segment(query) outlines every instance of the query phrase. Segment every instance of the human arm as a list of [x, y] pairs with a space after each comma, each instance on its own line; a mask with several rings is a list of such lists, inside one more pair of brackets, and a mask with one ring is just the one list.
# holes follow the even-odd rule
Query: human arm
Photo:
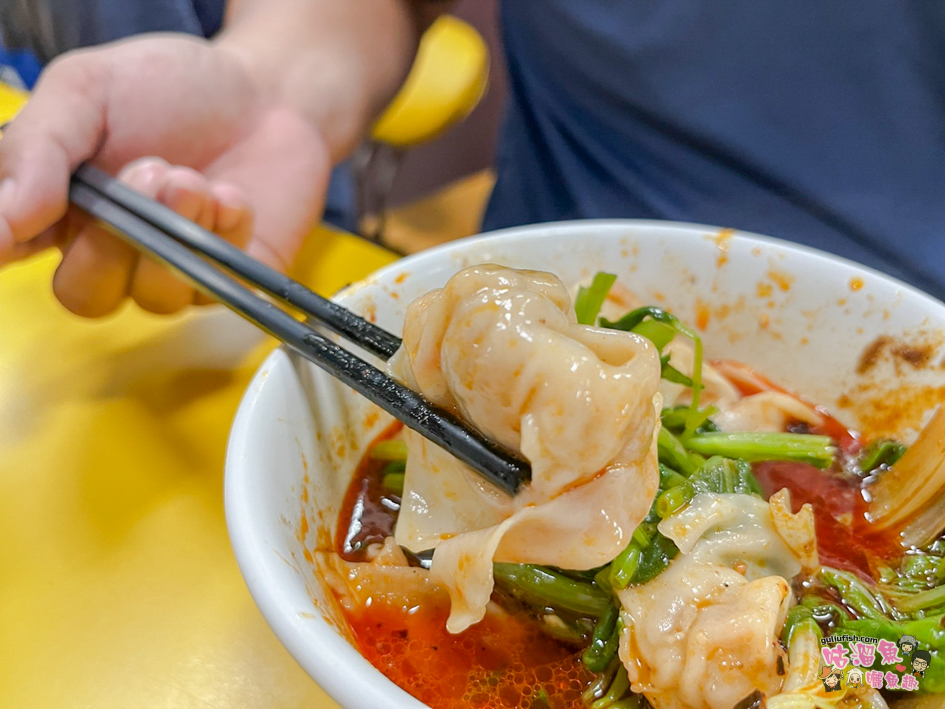
[[253, 209], [255, 226], [232, 236], [253, 255], [277, 267], [286, 268], [319, 215], [332, 164], [349, 153], [400, 84], [410, 65], [428, 8], [402, 0], [232, 0], [223, 32], [211, 42], [181, 35], [148, 35], [62, 56], [46, 70], [29, 104], [0, 140], [0, 260], [16, 258], [55, 241], [65, 252], [54, 282], [55, 293], [72, 311], [93, 316], [110, 312], [129, 294], [150, 311], [170, 312], [192, 301], [193, 293], [161, 269], [67, 207], [68, 175], [86, 159], [113, 173], [142, 158], [160, 157], [170, 165], [150, 162], [122, 175], [134, 186], [211, 227], [224, 202]]

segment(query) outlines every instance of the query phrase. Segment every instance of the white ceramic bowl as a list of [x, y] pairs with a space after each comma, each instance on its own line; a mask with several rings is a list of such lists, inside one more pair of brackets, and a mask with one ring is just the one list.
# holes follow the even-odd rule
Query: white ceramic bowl
[[[646, 221], [585, 221], [513, 229], [455, 243], [406, 258], [338, 294], [337, 300], [399, 335], [405, 308], [412, 299], [440, 285], [463, 266], [486, 262], [551, 271], [570, 284], [606, 269], [645, 300], [665, 307], [702, 330], [707, 356], [738, 358], [809, 399], [832, 408], [846, 422], [886, 434], [899, 427], [919, 427], [922, 417], [945, 398], [945, 370], [941, 367], [945, 305], [897, 281], [853, 263], [781, 241], [710, 227]], [[348, 482], [368, 442], [390, 422], [385, 415], [309, 363], [280, 348], [267, 359], [248, 389], [233, 424], [226, 464], [225, 504], [228, 527], [237, 560], [254, 599], [277, 635], [309, 675], [344, 707], [398, 708], [423, 706], [376, 671], [352, 646], [331, 595], [317, 575], [308, 551], [333, 540], [339, 507]]]

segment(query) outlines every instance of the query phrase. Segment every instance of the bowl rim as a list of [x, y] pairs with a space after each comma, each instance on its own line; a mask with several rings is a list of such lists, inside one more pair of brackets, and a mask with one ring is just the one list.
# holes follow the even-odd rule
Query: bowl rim
[[732, 227], [713, 226], [700, 223], [650, 219], [616, 218], [599, 218], [595, 219], [577, 219], [543, 222], [518, 226], [507, 227], [454, 240], [403, 257], [376, 270], [360, 281], [347, 285], [331, 296], [332, 300], [349, 297], [358, 290], [403, 269], [405, 263], [418, 264], [430, 259], [442, 258], [464, 250], [472, 243], [486, 244], [513, 236], [535, 238], [557, 235], [580, 227], [595, 227], [608, 230], [623, 228], [644, 228], [659, 231], [689, 232], [704, 237], [724, 231], [731, 232], [726, 236], [732, 240], [756, 242], [812, 257], [822, 261], [841, 264], [878, 278], [885, 282], [944, 308], [945, 302], [900, 279], [846, 257], [782, 238], [769, 236]]
[[[249, 495], [244, 494], [251, 478], [248, 469], [239, 462], [263, 388], [270, 371], [284, 359], [288, 362], [288, 351], [283, 344], [268, 355], [253, 377], [239, 404], [229, 436], [225, 459], [224, 502], [227, 529], [238, 566], [253, 599], [268, 624], [296, 661], [322, 689], [343, 706], [426, 707], [375, 668], [321, 618], [302, 618], [289, 601], [289, 593], [267, 576], [267, 570], [274, 562], [271, 551], [264, 540], [255, 536], [254, 507]], [[454, 241], [407, 256], [377, 270], [365, 278], [338, 291], [331, 300], [343, 302], [362, 289], [373, 286], [407, 270], [419, 270], [430, 261], [440, 262], [468, 250], [472, 242], [482, 247], [511, 238], [539, 239], [576, 230], [599, 229], [606, 231], [646, 229], [655, 232], [674, 232], [684, 236], [710, 236], [728, 228], [695, 223], [638, 219], [579, 219], [510, 227]], [[731, 228], [730, 237], [734, 240], [774, 247], [849, 268], [878, 279], [935, 308], [945, 310], [945, 303], [903, 281], [841, 256], [782, 239]], [[319, 643], [312, 643], [310, 622], [324, 623]], [[359, 674], [361, 662], [376, 673], [369, 678]]]
[[[274, 563], [272, 550], [261, 535], [257, 536], [259, 523], [255, 521], [252, 495], [245, 494], [252, 483], [248, 468], [237, 463], [252, 427], [256, 407], [270, 373], [277, 366], [291, 366], [289, 351], [283, 345], [270, 353], [253, 377], [239, 405], [226, 450], [224, 484], [224, 503], [226, 524], [237, 565], [255, 604], [280, 642], [315, 683], [338, 703], [346, 707], [426, 707], [375, 668], [322, 617], [304, 615], [296, 609], [291, 594], [266, 572]], [[368, 681], [364, 681], [363, 671], [377, 673]], [[319, 636], [319, 643], [310, 643], [312, 631]], [[279, 557], [279, 563], [286, 564], [285, 560]]]

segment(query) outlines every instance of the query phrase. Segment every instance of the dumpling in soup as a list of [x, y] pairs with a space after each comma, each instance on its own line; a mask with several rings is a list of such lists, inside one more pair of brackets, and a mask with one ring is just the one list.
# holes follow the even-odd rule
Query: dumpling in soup
[[397, 543], [415, 551], [435, 548], [431, 576], [447, 588], [452, 602], [448, 628], [455, 633], [482, 619], [493, 586], [492, 561], [547, 564], [572, 569], [590, 569], [612, 560], [626, 545], [632, 533], [648, 511], [658, 485], [655, 439], [660, 409], [658, 353], [649, 341], [634, 334], [577, 324], [566, 287], [552, 274], [486, 265], [466, 269], [450, 279], [446, 286], [415, 301], [407, 311], [402, 348], [390, 362], [391, 373], [438, 405], [454, 408], [481, 430], [504, 445], [521, 451], [532, 465], [532, 480], [513, 500], [450, 456], [412, 431], [407, 434], [408, 456], [404, 495], [395, 535]]
[[757, 689], [769, 697], [780, 691], [787, 667], [787, 657], [778, 638], [793, 597], [789, 581], [801, 571], [817, 566], [812, 509], [807, 505], [792, 516], [788, 491], [782, 490], [768, 502], [747, 494], [698, 494], [685, 509], [659, 523], [660, 531], [675, 542], [681, 552], [667, 569], [653, 580], [618, 592], [625, 628], [621, 638], [620, 656], [627, 669], [633, 691], [644, 693], [655, 709], [730, 709]]

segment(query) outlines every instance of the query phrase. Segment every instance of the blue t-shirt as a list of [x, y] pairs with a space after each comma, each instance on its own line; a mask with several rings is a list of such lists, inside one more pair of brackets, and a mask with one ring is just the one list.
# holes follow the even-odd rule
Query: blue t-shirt
[[484, 222], [487, 229], [551, 220], [591, 217], [635, 217], [700, 222], [765, 233], [824, 249], [878, 268], [945, 299], [945, 2], [864, 0], [727, 0], [720, 2], [689, 0], [502, 0], [502, 23], [507, 55], [510, 97], [498, 155], [498, 179]]
[[[760, 232], [814, 246], [880, 268], [945, 300], [945, 3], [934, 0], [790, 0], [500, 0], [511, 90], [498, 158], [498, 180], [484, 220], [486, 229], [536, 222], [587, 217], [635, 217], [700, 222]], [[0, 6], [0, 18], [26, 6], [44, 7], [29, 17], [53, 19], [26, 32], [42, 55], [145, 31], [166, 30], [211, 35], [221, 25], [225, 0], [27, 0]], [[334, 220], [351, 228], [351, 187], [335, 179], [331, 199]]]
[[43, 63], [68, 50], [102, 43], [146, 32], [181, 32], [209, 37], [218, 31], [222, 25], [226, 0], [19, 0], [12, 2], [4, 2], [0, 4], [0, 29], [8, 49], [14, 51], [29, 49]]

